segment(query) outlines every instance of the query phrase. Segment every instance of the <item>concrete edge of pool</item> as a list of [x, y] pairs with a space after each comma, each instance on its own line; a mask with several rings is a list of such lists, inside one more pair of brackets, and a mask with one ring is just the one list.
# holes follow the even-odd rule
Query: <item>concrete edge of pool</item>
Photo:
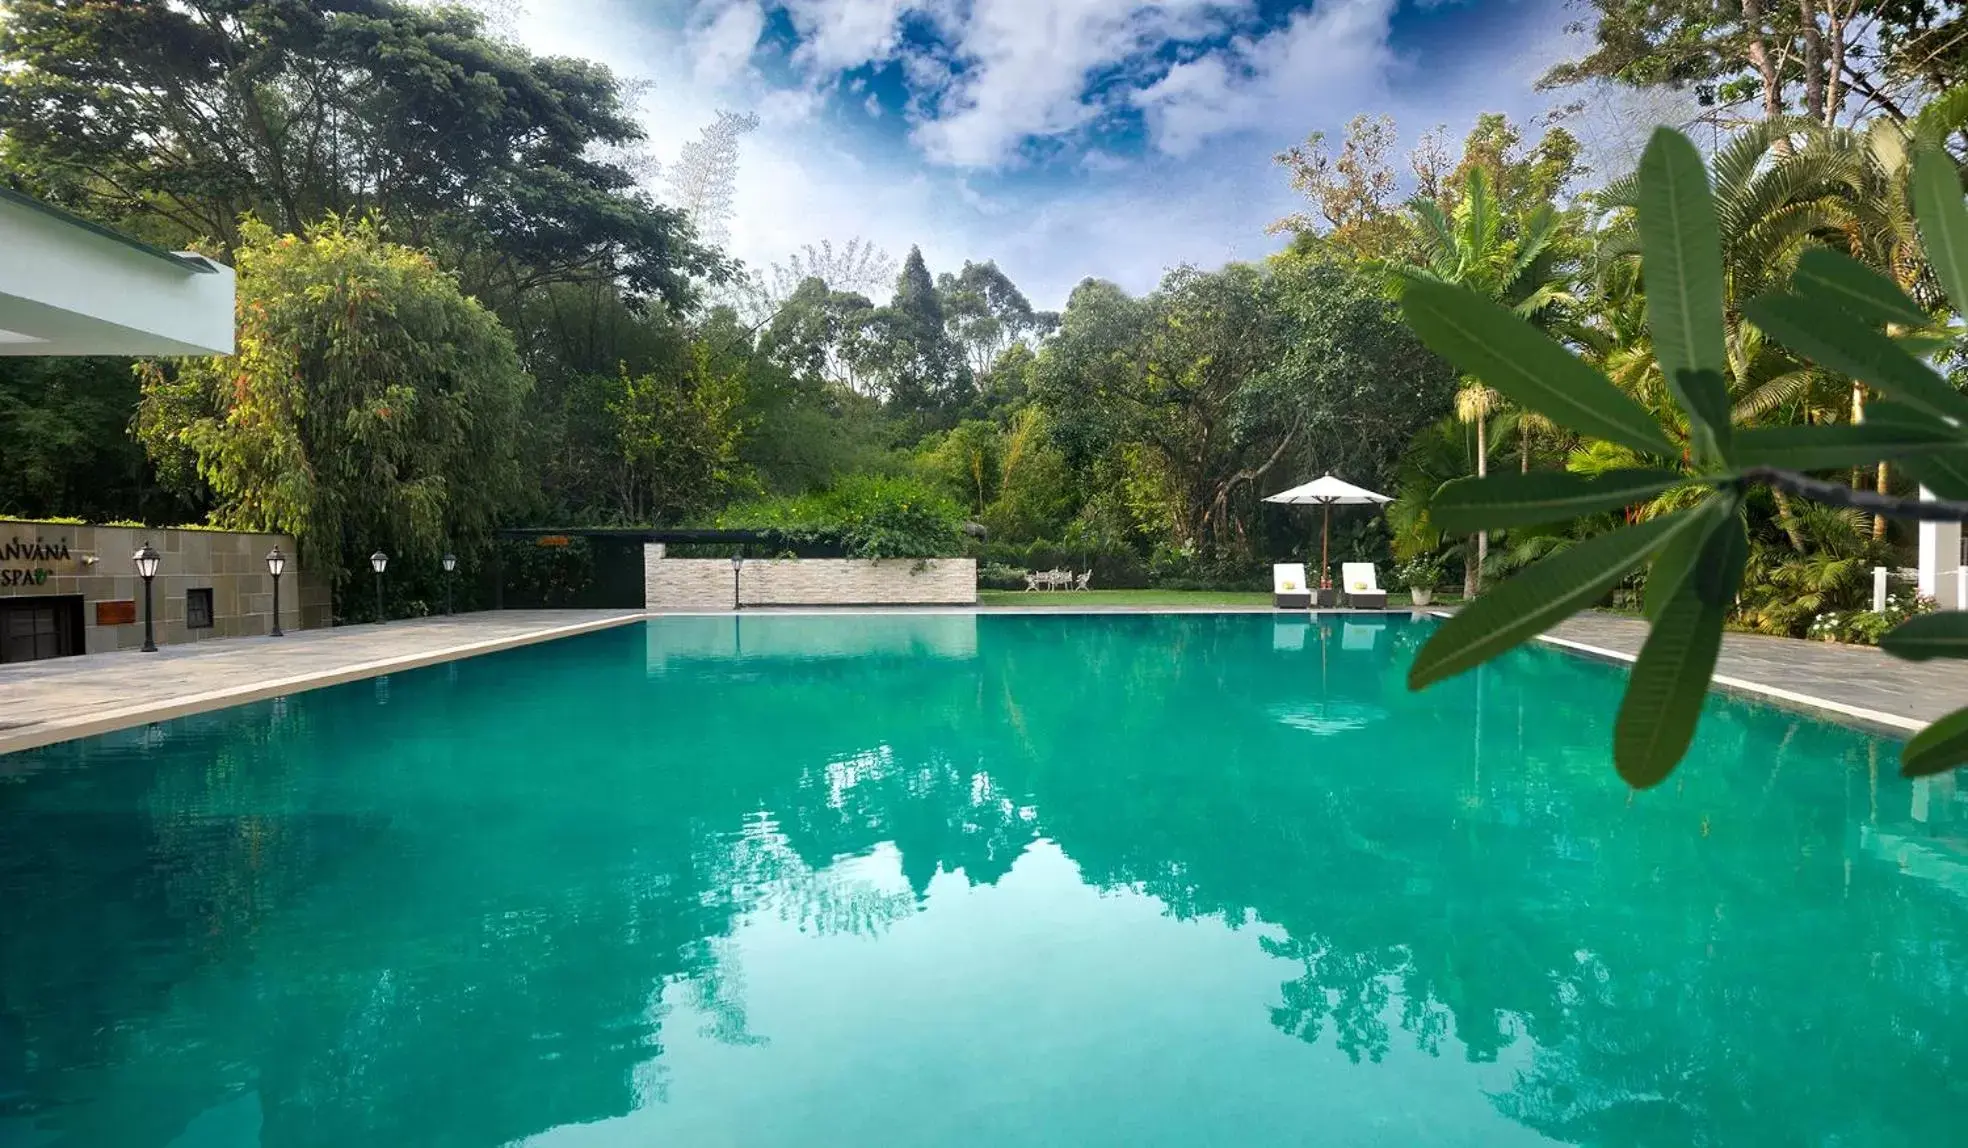
[[[1711, 680], [1711, 689], [1826, 718], [1874, 732], [1900, 736], [1919, 732], [1928, 722], [1853, 705], [1717, 673]], [[1538, 641], [1573, 652], [1592, 659], [1630, 665], [1638, 659], [1636, 655], [1547, 634], [1538, 636]]]
[[[0, 726], [0, 755], [54, 744], [273, 698], [642, 622], [649, 616], [639, 611], [550, 626], [528, 628], [481, 639], [372, 658], [277, 677], [185, 693], [68, 716], [61, 715], [16, 726]], [[205, 645], [225, 644], [234, 653], [243, 642], [270, 644], [278, 639], [222, 639]], [[128, 651], [87, 657], [135, 658], [144, 656]], [[383, 632], [372, 627], [362, 627], [368, 637]], [[197, 653], [196, 646], [175, 648], [183, 653]]]
[[[544, 611], [513, 620], [520, 628], [471, 641], [455, 641], [214, 688], [187, 690], [118, 705], [113, 682], [107, 704], [70, 703], [71, 712], [0, 726], [0, 755], [272, 698], [636, 623], [655, 617], [732, 616], [732, 611], [591, 612], [579, 621], [550, 625]], [[820, 615], [1026, 614], [1056, 616], [1134, 614], [1278, 614], [1269, 606], [1075, 606], [1034, 603], [1030, 606], [850, 607], [766, 607], [744, 612], [765, 616]], [[1927, 719], [1891, 713], [1719, 672], [1712, 681], [1716, 690], [1875, 732], [1903, 738], [1927, 726]], [[88, 660], [115, 659], [119, 668], [135, 671], [216, 656], [244, 655], [258, 662], [248, 644], [274, 649], [274, 639], [233, 639], [178, 648], [179, 656], [148, 664], [129, 652], [87, 656]], [[1635, 662], [1635, 653], [1548, 633], [1538, 641], [1585, 658], [1625, 665]], [[392, 629], [361, 627], [319, 632], [318, 644], [405, 634], [412, 626], [392, 624]], [[77, 666], [75, 671], [38, 684], [52, 691], [81, 685], [89, 668]], [[450, 619], [421, 619], [440, 638], [456, 638]], [[1408, 616], [1449, 617], [1445, 610], [1407, 608], [1388, 612]], [[514, 613], [459, 616], [458, 623], [509, 618]]]

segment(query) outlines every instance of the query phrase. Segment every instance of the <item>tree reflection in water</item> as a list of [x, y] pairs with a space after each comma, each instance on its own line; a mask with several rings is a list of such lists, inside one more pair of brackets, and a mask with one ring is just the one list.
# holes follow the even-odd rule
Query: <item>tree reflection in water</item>
[[56, 1144], [169, 1143], [200, 1114], [251, 1090], [266, 1145], [391, 1144], [404, 1126], [443, 1130], [427, 1143], [495, 1145], [665, 1102], [665, 1027], [685, 1008], [703, 1038], [769, 1056], [775, 1036], [751, 1016], [742, 936], [767, 920], [808, 935], [901, 946], [939, 881], [996, 885], [1037, 840], [1054, 842], [1093, 889], [1153, 897], [1168, 918], [1245, 931], [1277, 972], [1269, 1038], [1333, 1049], [1366, 1073], [1404, 1049], [1504, 1068], [1493, 1109], [1554, 1140], [1605, 1145], [1899, 1141], [1935, 1128], [1962, 1099], [1965, 889], [1951, 788], [1881, 777], [1874, 741], [1802, 718], [1718, 699], [1670, 792], [1631, 796], [1604, 762], [1619, 671], [1532, 649], [1414, 697], [1401, 684], [1420, 623], [1276, 634], [1268, 617], [944, 618], [673, 620], [431, 671], [291, 698], [12, 758], [0, 784], [0, 1139], [33, 1123]]

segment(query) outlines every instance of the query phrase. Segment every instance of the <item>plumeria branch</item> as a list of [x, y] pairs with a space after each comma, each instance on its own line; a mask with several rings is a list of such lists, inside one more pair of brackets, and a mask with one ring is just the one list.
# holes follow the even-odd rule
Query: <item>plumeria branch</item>
[[1968, 522], [1968, 501], [1907, 499], [1854, 488], [1840, 483], [1814, 478], [1799, 472], [1775, 468], [1756, 467], [1743, 470], [1742, 478], [1757, 481], [1822, 504], [1856, 509], [1900, 520], [1943, 522]]

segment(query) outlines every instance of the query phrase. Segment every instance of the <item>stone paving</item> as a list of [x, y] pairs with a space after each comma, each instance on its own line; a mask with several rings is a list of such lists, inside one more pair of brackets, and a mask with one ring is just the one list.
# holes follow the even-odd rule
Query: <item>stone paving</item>
[[0, 666], [0, 754], [127, 727], [639, 621], [646, 617], [641, 612], [569, 610], [513, 610], [395, 621], [387, 624], [290, 631], [286, 636], [227, 639], [164, 646], [156, 653], [121, 651]]
[[[1726, 690], [1899, 734], [1906, 734], [1968, 703], [1968, 664], [1960, 661], [1907, 662], [1890, 657], [1873, 648], [1728, 632], [1724, 637], [1716, 671], [1716, 684]], [[1646, 635], [1646, 623], [1636, 618], [1590, 612], [1565, 621], [1544, 636], [1555, 644], [1589, 646], [1629, 661], [1638, 654]]]

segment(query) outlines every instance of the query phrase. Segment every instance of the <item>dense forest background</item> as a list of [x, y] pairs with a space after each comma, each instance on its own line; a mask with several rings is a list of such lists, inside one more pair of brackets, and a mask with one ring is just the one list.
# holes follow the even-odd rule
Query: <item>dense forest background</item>
[[[1098, 585], [1260, 585], [1269, 560], [1317, 553], [1310, 518], [1261, 503], [1263, 495], [1326, 472], [1399, 496], [1386, 514], [1343, 517], [1332, 556], [1395, 563], [1406, 581], [1478, 586], [1609, 523], [1459, 539], [1433, 527], [1428, 504], [1442, 481], [1499, 467], [1606, 470], [1625, 458], [1516, 410], [1430, 354], [1400, 323], [1401, 286], [1420, 277], [1474, 286], [1570, 344], [1673, 424], [1645, 325], [1627, 170], [1588, 170], [1565, 111], [1534, 130], [1485, 114], [1461, 140], [1432, 128], [1404, 154], [1392, 120], [1361, 116], [1337, 141], [1315, 134], [1277, 158], [1305, 208], [1275, 225], [1284, 249], [1260, 263], [1175, 268], [1146, 296], [1088, 278], [1056, 314], [1038, 309], [992, 261], [938, 269], [846, 237], [827, 237], [767, 268], [742, 267], [722, 249], [750, 117], [724, 113], [668, 164], [649, 157], [623, 82], [595, 63], [531, 55], [469, 9], [369, 0], [193, 0], [168, 6], [9, 1], [0, 7], [0, 180], [165, 247], [204, 249], [239, 271], [239, 355], [210, 361], [0, 360], [0, 513], [292, 530], [309, 561], [345, 582], [376, 547], [396, 554], [406, 596], [447, 548], [475, 561], [500, 525], [768, 525], [865, 554], [979, 553], [992, 580], [1051, 565], [1095, 569]], [[1627, 88], [1689, 96], [1702, 110], [1727, 258], [1732, 394], [1739, 418], [1778, 424], [1863, 419], [1866, 389], [1789, 356], [1741, 319], [1737, 304], [1785, 278], [1806, 250], [1829, 246], [1884, 269], [1937, 314], [1945, 307], [1915, 236], [1906, 189], [1908, 153], [1921, 138], [1962, 150], [1968, 34], [1959, 5], [1907, 0], [1594, 0], [1589, 52], [1541, 79], [1560, 95]], [[1788, 634], [1864, 602], [1872, 564], [1899, 562], [1906, 539], [1855, 512], [1766, 502], [1752, 507], [1755, 550], [1743, 621]], [[1849, 480], [1895, 491], [1904, 483], [1884, 465]]]

